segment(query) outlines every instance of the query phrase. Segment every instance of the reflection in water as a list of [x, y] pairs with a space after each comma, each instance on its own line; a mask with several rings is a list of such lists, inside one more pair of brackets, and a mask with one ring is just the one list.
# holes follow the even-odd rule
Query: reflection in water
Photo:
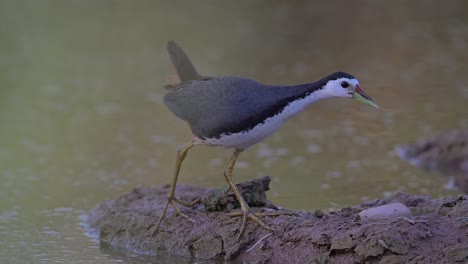
[[[172, 116], [162, 105], [163, 85], [170, 83], [173, 73], [165, 48], [167, 39], [175, 39], [186, 48], [200, 72], [213, 76], [230, 75], [247, 77], [269, 84], [287, 84], [304, 83], [340, 69], [358, 77], [362, 86], [382, 106], [379, 112], [343, 99], [317, 103], [293, 118], [275, 135], [245, 152], [240, 158], [235, 177], [239, 181], [265, 175], [273, 177], [270, 197], [282, 206], [297, 209], [331, 208], [389, 195], [399, 191], [437, 196], [456, 193], [443, 190], [444, 180], [406, 165], [391, 153], [394, 146], [438, 131], [468, 126], [466, 103], [468, 91], [466, 44], [468, 40], [468, 4], [464, 1], [394, 3], [357, 5], [353, 2], [276, 4], [270, 2], [223, 4], [205, 6], [198, 3], [177, 4], [113, 2], [64, 2], [59, 4], [40, 1], [2, 1], [0, 7], [2, 40], [0, 44], [0, 120], [0, 135], [0, 263], [48, 263], [59, 262], [112, 263], [118, 260], [99, 253], [97, 245], [82, 234], [79, 216], [103, 200], [113, 198], [139, 185], [166, 184], [172, 174], [176, 148], [191, 138], [186, 125]], [[208, 186], [225, 185], [222, 171], [232, 151], [207, 147], [193, 150], [194, 159], [186, 159], [180, 182]]]

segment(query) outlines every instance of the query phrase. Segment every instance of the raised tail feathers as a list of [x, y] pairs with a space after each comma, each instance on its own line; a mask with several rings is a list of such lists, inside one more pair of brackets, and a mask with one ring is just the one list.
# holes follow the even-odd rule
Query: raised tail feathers
[[194, 66], [188, 56], [184, 51], [178, 44], [171, 40], [168, 43], [167, 49], [170, 57], [176, 69], [178, 75], [181, 82], [186, 82], [192, 80], [197, 80], [202, 78], [197, 72]]

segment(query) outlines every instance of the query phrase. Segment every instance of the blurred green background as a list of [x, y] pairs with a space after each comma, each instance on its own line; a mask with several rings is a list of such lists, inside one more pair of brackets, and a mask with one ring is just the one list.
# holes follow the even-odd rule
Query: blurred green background
[[[276, 203], [287, 208], [306, 210], [336, 208], [388, 196], [399, 191], [437, 196], [458, 194], [442, 188], [447, 179], [423, 172], [400, 161], [391, 153], [396, 144], [410, 142], [419, 137], [458, 127], [468, 127], [467, 109], [468, 89], [468, 2], [464, 1], [250, 1], [34, 1], [0, 0], [0, 243], [0, 263], [106, 263], [135, 261], [100, 252], [98, 243], [84, 234], [81, 224], [85, 213], [102, 201], [114, 198], [136, 187], [170, 183], [176, 150], [191, 139], [190, 129], [163, 106], [164, 85], [177, 80], [166, 51], [167, 40], [175, 40], [187, 51], [200, 73], [212, 76], [226, 75], [247, 77], [268, 84], [293, 84], [313, 81], [337, 70], [349, 72], [359, 79], [362, 87], [382, 108], [377, 110], [346, 99], [324, 101], [313, 105], [292, 119], [273, 136], [245, 151], [238, 160], [235, 178], [238, 182], [265, 175], [273, 177], [269, 197]], [[212, 187], [226, 185], [222, 172], [233, 150], [197, 146], [192, 150], [183, 166], [179, 182]], [[175, 263], [176, 259], [162, 260]]]

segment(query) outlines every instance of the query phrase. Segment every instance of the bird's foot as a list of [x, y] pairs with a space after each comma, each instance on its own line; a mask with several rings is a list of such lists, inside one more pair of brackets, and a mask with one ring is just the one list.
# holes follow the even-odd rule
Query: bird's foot
[[275, 230], [269, 226], [259, 219], [259, 217], [272, 216], [287, 215], [291, 215], [296, 214], [293, 212], [287, 211], [283, 211], [261, 212], [254, 212], [249, 208], [244, 209], [239, 210], [241, 211], [232, 212], [227, 215], [232, 216], [242, 216], [242, 222], [238, 237], [237, 236], [237, 240], [238, 242], [243, 233], [246, 225], [247, 219], [251, 219], [263, 228], [274, 233], [275, 233]]
[[193, 223], [197, 222], [194, 219], [183, 213], [180, 209], [178, 205], [179, 204], [186, 207], [192, 207], [200, 203], [201, 199], [200, 197], [199, 197], [194, 200], [190, 202], [187, 202], [183, 201], [176, 197], [168, 197], [167, 201], [165, 205], [162, 213], [154, 231], [153, 230], [152, 235], [156, 234], [157, 233], [162, 222], [165, 220], [167, 212], [169, 205], [173, 205], [172, 206], [178, 215], [181, 216], [191, 222]]
[[[276, 216], [285, 215], [297, 215], [297, 213], [293, 211], [285, 210], [281, 210], [265, 209], [268, 210], [272, 210], [270, 211], [257, 212], [253, 213], [253, 214], [258, 217]], [[243, 211], [241, 210], [238, 211], [229, 213], [230, 216], [241, 216], [243, 215]]]
[[172, 206], [177, 213], [177, 215], [184, 217], [186, 219], [191, 222], [195, 223], [196, 221], [182, 212], [177, 204], [179, 204], [186, 207], [192, 207], [196, 205], [200, 202], [201, 198], [199, 197], [194, 200], [191, 202], [185, 202], [175, 197], [172, 199], [168, 199], [168, 202], [170, 202]]

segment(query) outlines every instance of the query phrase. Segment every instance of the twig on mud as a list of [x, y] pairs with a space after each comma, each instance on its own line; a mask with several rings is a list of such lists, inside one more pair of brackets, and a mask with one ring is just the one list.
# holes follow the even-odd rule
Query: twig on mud
[[265, 239], [269, 237], [269, 236], [273, 234], [274, 233], [270, 233], [266, 235], [258, 241], [251, 247], [246, 251], [247, 253], [254, 249], [257, 245]]
[[382, 239], [378, 239], [378, 244], [384, 248], [386, 249], [390, 249]]
[[426, 223], [429, 221], [425, 220], [417, 220], [411, 219], [407, 217], [399, 217], [395, 220], [397, 220], [401, 219], [407, 222], [412, 225], [413, 225], [417, 223]]

